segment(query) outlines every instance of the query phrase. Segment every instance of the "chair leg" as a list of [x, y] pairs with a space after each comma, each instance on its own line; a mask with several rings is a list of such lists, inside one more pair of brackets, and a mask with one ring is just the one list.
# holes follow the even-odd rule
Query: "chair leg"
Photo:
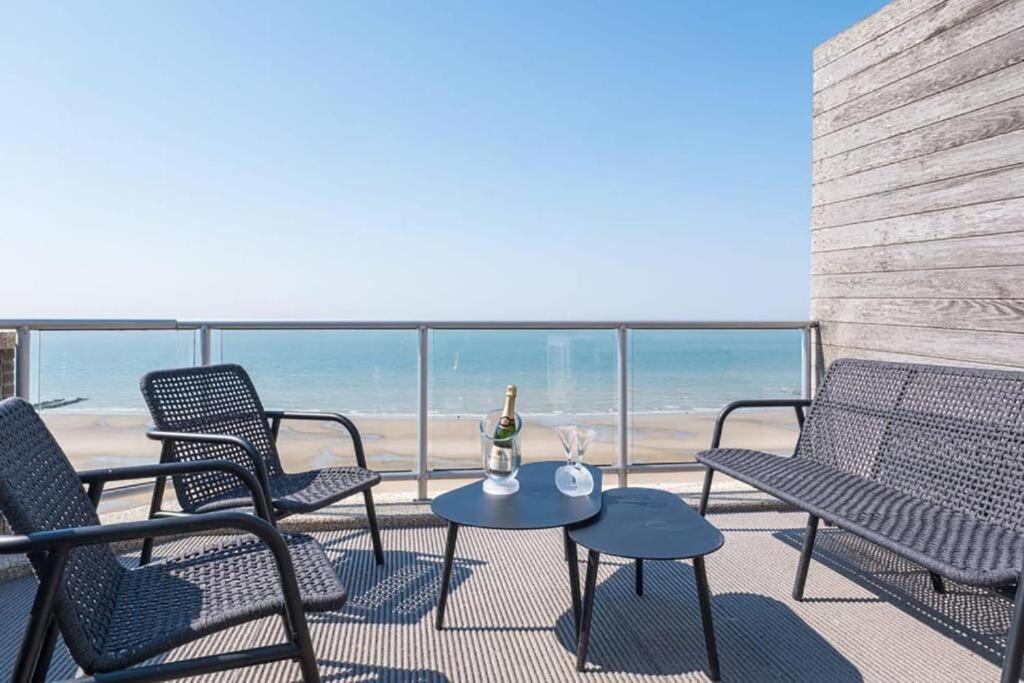
[[318, 665], [297, 583], [293, 577], [290, 582], [292, 586], [284, 585], [285, 610], [282, 615], [283, 624], [290, 638], [299, 648], [299, 653], [296, 659], [299, 665], [301, 673], [301, 680], [305, 683], [319, 683], [320, 679]]
[[712, 468], [708, 467], [706, 472], [699, 504], [698, 512], [701, 516], [705, 516], [706, 510], [711, 489], [714, 472]]
[[643, 575], [644, 562], [643, 559], [635, 559], [635, 593], [638, 597], [643, 595], [644, 580]]
[[385, 562], [379, 529], [372, 493], [371, 489], [366, 489], [363, 493], [367, 513], [368, 523], [370, 531], [374, 554], [377, 565], [384, 565]]
[[33, 603], [29, 623], [24, 635], [11, 678], [12, 683], [27, 683], [45, 678], [53, 645], [52, 640], [56, 635], [54, 628], [54, 606], [68, 555], [66, 549], [52, 552], [47, 559], [48, 566], [40, 580]]
[[[318, 666], [311, 642], [306, 645], [300, 645], [302, 652], [299, 661], [300, 669], [304, 683], [320, 683], [320, 679]], [[309, 640], [309, 636], [307, 631], [307, 640]]]
[[1001, 683], [1018, 683], [1021, 676], [1022, 662], [1022, 656], [1024, 656], [1024, 582], [1018, 581], [1015, 598], [1012, 618], [1007, 640], [1007, 645], [1005, 654], [1001, 679]]
[[[153, 519], [155, 515], [159, 512], [162, 506], [166, 482], [166, 477], [158, 477], [155, 481], [148, 518]], [[148, 564], [152, 558], [154, 543], [154, 539], [150, 537], [143, 539], [143, 543], [139, 561], [139, 567]], [[163, 455], [160, 462], [164, 461]]]
[[32, 683], [44, 683], [50, 665], [58, 634], [58, 626], [55, 618], [51, 616], [49, 625], [45, 633], [42, 645], [39, 652], [34, 672], [32, 678]]
[[939, 594], [945, 594], [946, 591], [943, 579], [939, 574], [933, 572], [929, 572], [929, 575], [934, 591]]
[[693, 558], [694, 571], [699, 600], [709, 668], [708, 673], [712, 681], [720, 681], [720, 671], [711, 608], [710, 591], [708, 585], [705, 566], [703, 557], [699, 556]]
[[819, 518], [814, 515], [809, 515], [806, 529], [804, 542], [798, 566], [797, 574], [794, 583], [792, 595], [795, 600], [800, 601], [803, 599], [805, 585], [814, 545], [819, 522]]
[[576, 670], [581, 672], [585, 670], [596, 589], [596, 579], [601, 555], [596, 551], [590, 549], [588, 556], [581, 621], [578, 637]]

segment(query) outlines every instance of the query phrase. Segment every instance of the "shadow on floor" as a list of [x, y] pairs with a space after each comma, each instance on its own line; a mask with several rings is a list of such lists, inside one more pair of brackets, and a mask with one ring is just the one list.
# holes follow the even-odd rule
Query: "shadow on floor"
[[[678, 675], [706, 671], [707, 660], [692, 565], [684, 562], [645, 562], [645, 589], [642, 598], [634, 594], [634, 571], [632, 563], [621, 563], [597, 586], [587, 669], [643, 675]], [[784, 603], [762, 595], [746, 593], [713, 594], [712, 607], [723, 680], [760, 681], [771, 680], [857, 682], [864, 680], [857, 669]], [[562, 646], [575, 654], [571, 610], [560, 616], [557, 633]], [[714, 592], [714, 575], [708, 577]]]
[[[849, 579], [887, 603], [926, 623], [945, 636], [973, 653], [1001, 667], [1013, 605], [1006, 597], [993, 591], [962, 586], [946, 581], [947, 594], [940, 594], [933, 591], [927, 570], [889, 551], [840, 529], [823, 527], [818, 532], [807, 581], [804, 602], [809, 603], [849, 602], [849, 598], [831, 597], [815, 587], [815, 565], [819, 563]], [[798, 550], [802, 547], [804, 534], [802, 529], [785, 529], [774, 531], [773, 536]], [[796, 563], [789, 570], [795, 575]]]
[[450, 679], [442, 673], [434, 670], [422, 669], [413, 670], [352, 664], [330, 660], [319, 660], [321, 679], [324, 683], [335, 681], [357, 681], [361, 683], [381, 683], [399, 681], [411, 683], [450, 683]]
[[[435, 608], [442, 569], [442, 556], [403, 551], [385, 551], [385, 566], [377, 566], [368, 539], [368, 531], [354, 531], [325, 540], [322, 544], [348, 592], [349, 598], [343, 609], [337, 612], [307, 612], [308, 624], [382, 623], [413, 624], [431, 614]], [[17, 637], [0, 639], [0, 681], [10, 677], [37, 585], [34, 575], [5, 583], [4, 600], [0, 601], [0, 623], [19, 624]], [[368, 666], [321, 659], [322, 680], [400, 681], [448, 682], [446, 675], [432, 670], [410, 670]], [[77, 668], [61, 638], [54, 652], [47, 680], [65, 680], [76, 676]], [[196, 537], [186, 540], [158, 545], [154, 554], [155, 560], [200, 546], [217, 537]], [[469, 576], [475, 566], [486, 563], [455, 557], [450, 590], [453, 594]], [[123, 565], [134, 566], [137, 562], [137, 551], [120, 556]], [[158, 656], [146, 662], [152, 664], [165, 661], [165, 656]], [[357, 541], [359, 548], [349, 547]]]
[[[416, 552], [387, 550], [385, 534], [385, 565], [377, 566], [371, 549], [353, 549], [349, 547], [353, 539], [368, 532], [359, 532], [327, 540], [322, 543], [348, 592], [348, 600], [342, 611], [311, 614], [307, 617], [311, 623], [335, 623], [414, 624], [432, 613], [436, 606], [443, 567], [443, 556]], [[453, 565], [449, 594], [453, 595], [469, 577], [475, 567], [486, 562], [460, 558], [457, 553]]]

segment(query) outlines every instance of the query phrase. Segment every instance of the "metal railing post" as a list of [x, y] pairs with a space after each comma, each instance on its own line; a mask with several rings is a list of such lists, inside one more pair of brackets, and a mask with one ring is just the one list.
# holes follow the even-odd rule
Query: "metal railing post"
[[30, 402], [31, 382], [31, 332], [28, 326], [17, 327], [15, 359], [15, 395]]
[[418, 439], [416, 477], [417, 483], [417, 500], [428, 500], [428, 431], [429, 353], [429, 329], [421, 324], [418, 329]]
[[204, 324], [199, 327], [200, 337], [200, 357], [202, 366], [208, 366], [212, 364], [212, 331], [208, 325]]
[[617, 333], [618, 361], [618, 406], [619, 414], [618, 435], [619, 439], [617, 459], [618, 477], [618, 487], [624, 487], [628, 485], [628, 350], [628, 329], [624, 326], [619, 326]]
[[804, 399], [810, 399], [812, 395], [812, 333], [811, 326], [805, 326], [802, 330], [802, 355], [801, 394]]

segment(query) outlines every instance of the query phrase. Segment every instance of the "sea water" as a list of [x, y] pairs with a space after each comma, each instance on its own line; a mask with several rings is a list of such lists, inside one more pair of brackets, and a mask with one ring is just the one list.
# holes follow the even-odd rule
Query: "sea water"
[[[428, 333], [428, 406], [435, 415], [479, 415], [500, 404], [506, 384], [519, 385], [518, 411], [525, 415], [602, 415], [618, 411], [618, 355], [616, 330], [438, 330]], [[214, 331], [213, 362], [239, 363], [249, 371], [267, 406], [298, 409], [315, 408], [353, 414], [414, 415], [418, 405], [418, 334], [411, 330], [340, 331]], [[628, 333], [629, 408], [633, 413], [668, 413], [713, 410], [736, 398], [798, 396], [801, 382], [801, 334], [794, 330], [638, 330]], [[51, 410], [146, 412], [139, 390], [140, 376], [151, 370], [197, 364], [198, 334], [192, 331], [159, 331], [37, 332], [33, 334], [31, 400]]]

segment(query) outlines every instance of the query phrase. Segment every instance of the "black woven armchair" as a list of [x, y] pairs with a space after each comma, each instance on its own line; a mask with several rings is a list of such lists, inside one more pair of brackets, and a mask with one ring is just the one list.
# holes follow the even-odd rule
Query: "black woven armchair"
[[[258, 509], [261, 505], [259, 484], [247, 470], [229, 462], [174, 463], [77, 473], [30, 404], [18, 398], [0, 401], [0, 509], [17, 535], [0, 536], [0, 554], [27, 554], [40, 583], [12, 678], [17, 683], [44, 681], [59, 630], [75, 662], [96, 680], [139, 681], [192, 676], [282, 660], [297, 660], [304, 681], [319, 681], [317, 666], [304, 612], [331, 610], [342, 607], [347, 597], [330, 562], [315, 539], [301, 535], [283, 536], [265, 520], [239, 512], [224, 512], [101, 526], [95, 509], [106, 481], [215, 473], [238, 480]], [[137, 666], [148, 659], [216, 631], [274, 614], [281, 615], [288, 638], [285, 643], [187, 660]], [[121, 564], [108, 544], [125, 540], [213, 531], [227, 529], [244, 533], [178, 557], [169, 557], [130, 570]]]
[[[360, 433], [352, 422], [340, 414], [330, 413], [265, 410], [249, 375], [238, 365], [225, 364], [150, 372], [141, 379], [141, 390], [156, 426], [147, 436], [162, 442], [161, 462], [225, 461], [235, 463], [254, 475], [259, 482], [269, 523], [291, 514], [313, 512], [356, 493], [363, 494], [376, 563], [383, 564], [384, 559], [371, 488], [381, 481], [380, 474], [367, 469]], [[333, 422], [341, 425], [352, 437], [356, 463], [355, 467], [332, 467], [298, 473], [287, 473], [283, 469], [277, 448], [277, 436], [282, 420], [309, 420]], [[205, 471], [174, 475], [173, 480], [178, 501], [185, 513], [202, 513], [250, 506], [254, 503], [245, 488], [234, 478], [221, 471]], [[150, 515], [159, 518], [166, 514], [161, 508], [166, 478], [159, 477], [155, 486]], [[140, 562], [148, 563], [152, 552], [152, 541], [146, 541]]]

